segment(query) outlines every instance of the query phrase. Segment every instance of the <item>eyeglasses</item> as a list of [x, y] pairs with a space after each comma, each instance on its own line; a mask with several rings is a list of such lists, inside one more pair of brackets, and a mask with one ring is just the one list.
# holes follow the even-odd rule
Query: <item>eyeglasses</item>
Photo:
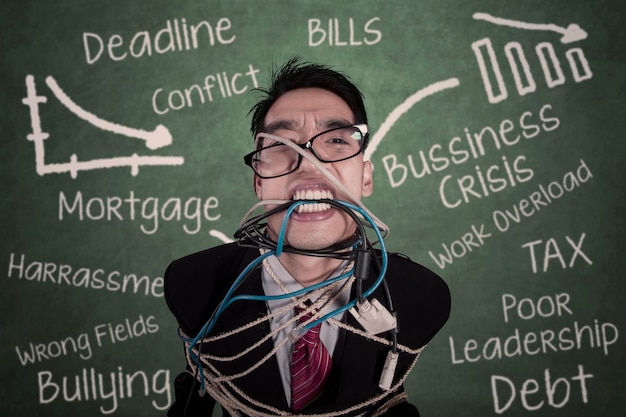
[[[352, 158], [362, 151], [367, 141], [368, 133], [368, 128], [366, 124], [355, 125], [335, 128], [317, 134], [305, 143], [296, 145], [305, 150], [309, 149], [318, 160], [325, 163], [336, 162]], [[294, 149], [260, 133], [257, 137], [260, 142], [264, 146], [244, 156], [244, 163], [251, 167], [258, 177], [266, 179], [283, 176], [291, 173], [298, 169], [302, 161], [303, 156]]]

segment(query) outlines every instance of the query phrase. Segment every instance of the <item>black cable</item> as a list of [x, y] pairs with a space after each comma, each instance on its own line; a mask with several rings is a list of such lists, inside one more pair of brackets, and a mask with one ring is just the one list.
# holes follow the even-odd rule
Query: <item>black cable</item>
[[[392, 299], [388, 285], [387, 280], [383, 278], [383, 289], [387, 305], [387, 307], [396, 320], [396, 324], [395, 328], [389, 331], [392, 338], [392, 351], [397, 354], [397, 347], [398, 343], [397, 339], [397, 335], [399, 332], [399, 325], [398, 320], [397, 313], [394, 308]], [[370, 242], [370, 249], [373, 255], [375, 271], [378, 275], [383, 267], [378, 256], [375, 252], [373, 247]]]
[[[354, 236], [329, 247], [318, 250], [303, 250], [287, 245], [282, 245], [283, 252], [309, 256], [326, 257], [333, 257], [339, 259], [348, 259], [355, 258], [355, 265], [360, 264], [356, 287], [357, 296], [359, 301], [363, 301], [362, 283], [368, 276], [369, 260], [373, 256], [378, 275], [382, 268], [379, 260], [367, 235], [361, 219], [350, 209], [337, 201], [328, 199], [307, 200], [307, 203], [325, 203], [337, 208], [348, 214], [356, 224], [358, 231]], [[249, 219], [240, 226], [234, 234], [241, 247], [262, 248], [276, 251], [277, 243], [270, 239], [266, 232], [268, 223], [262, 223], [262, 221], [275, 214], [288, 209], [295, 203], [291, 201], [282, 204], [257, 216]], [[187, 414], [193, 393], [198, 383], [198, 377], [201, 361], [200, 357], [207, 329], [203, 329], [197, 348], [198, 354], [191, 388], [183, 412], [183, 417]], [[389, 308], [393, 311], [390, 293], [385, 279], [383, 279], [383, 286]], [[233, 289], [234, 292], [257, 268], [253, 268]], [[397, 341], [396, 332], [391, 332], [393, 340], [393, 351], [397, 351]], [[220, 307], [221, 302], [213, 311], [207, 322], [211, 322]], [[366, 262], [360, 258], [368, 253]], [[362, 249], [355, 249], [359, 245]]]
[[[332, 257], [343, 259], [350, 259], [354, 253], [347, 249], [353, 248], [356, 243], [360, 243], [365, 251], [367, 247], [367, 236], [363, 225], [359, 217], [350, 209], [335, 200], [327, 199], [321, 199], [319, 200], [305, 200], [309, 203], [326, 203], [343, 211], [351, 217], [357, 226], [361, 240], [351, 238], [330, 247], [318, 250], [303, 250], [287, 245], [283, 245], [283, 252], [305, 255], [309, 256]], [[271, 250], [276, 250], [277, 243], [268, 238], [265, 232], [268, 223], [262, 223], [260, 222], [275, 214], [288, 209], [288, 208], [298, 201], [289, 201], [250, 219], [243, 223], [235, 233], [234, 237], [239, 240], [240, 244], [246, 247], [259, 247]]]

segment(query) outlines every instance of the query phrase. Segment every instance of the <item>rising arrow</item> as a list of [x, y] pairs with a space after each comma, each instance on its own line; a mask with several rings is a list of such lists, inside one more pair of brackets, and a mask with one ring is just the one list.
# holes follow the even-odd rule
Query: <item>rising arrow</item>
[[425, 98], [441, 91], [452, 88], [458, 87], [460, 83], [457, 78], [451, 78], [446, 80], [434, 83], [417, 91], [407, 98], [390, 113], [373, 136], [371, 141], [364, 153], [364, 158], [369, 161], [380, 143], [396, 122], [416, 104]]

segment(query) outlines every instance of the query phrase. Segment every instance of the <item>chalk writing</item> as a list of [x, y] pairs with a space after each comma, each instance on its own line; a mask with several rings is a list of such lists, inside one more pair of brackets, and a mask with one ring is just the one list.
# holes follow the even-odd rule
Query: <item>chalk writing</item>
[[[563, 352], [590, 349], [600, 350], [605, 357], [612, 353], [609, 348], [619, 340], [619, 328], [613, 323], [595, 318], [591, 322], [583, 323], [577, 320], [538, 330], [521, 330], [516, 326], [510, 334], [489, 337], [482, 340], [472, 338], [460, 342], [452, 336], [448, 337], [452, 365], [472, 364], [482, 361], [488, 361], [538, 355], [551, 355]], [[545, 407], [561, 408], [575, 401], [570, 394], [574, 392], [575, 382], [579, 382], [580, 400], [585, 405], [588, 401], [587, 380], [593, 378], [593, 374], [585, 371], [583, 364], [578, 364], [578, 372], [569, 378], [561, 377], [554, 379], [552, 370], [545, 368], [543, 380], [532, 378], [525, 379], [521, 385], [511, 377], [500, 374], [491, 375], [490, 382], [494, 410], [495, 414], [502, 414], [509, 410], [518, 397], [523, 410], [533, 411]], [[535, 297], [519, 297], [514, 294], [506, 293], [501, 296], [501, 303], [504, 323], [522, 323], [531, 320], [538, 321], [553, 318], [569, 318], [575, 314], [571, 295], [565, 291]], [[540, 388], [543, 383], [545, 390], [545, 396], [541, 397]]]
[[514, 310], [519, 318], [526, 320], [533, 319], [538, 315], [545, 318], [555, 315], [561, 316], [566, 314], [573, 315], [573, 311], [569, 308], [570, 295], [567, 293], [558, 293], [554, 295], [546, 295], [539, 297], [536, 301], [531, 298], [523, 298], [519, 300], [512, 294], [502, 294], [502, 303], [504, 318], [504, 322], [508, 324], [509, 318], [509, 310]]
[[428, 251], [430, 256], [440, 269], [444, 269], [447, 264], [453, 264], [453, 258], [461, 258], [474, 250], [483, 246], [486, 239], [492, 237], [491, 233], [485, 232], [485, 226], [483, 223], [478, 227], [471, 225], [471, 230], [449, 244], [443, 243], [441, 245], [443, 250], [444, 251], [436, 254], [432, 251]]
[[327, 25], [323, 24], [321, 19], [313, 18], [308, 20], [308, 45], [311, 47], [316, 47], [326, 43], [330, 46], [348, 46], [373, 45], [379, 43], [382, 38], [382, 32], [378, 29], [374, 28], [373, 25], [381, 20], [377, 17], [373, 17], [363, 24], [362, 30], [355, 28], [355, 24], [354, 20], [351, 16], [348, 20], [348, 30], [346, 31], [345, 19], [342, 23], [339, 18], [331, 18], [327, 20]]
[[[578, 373], [570, 377], [571, 382], [565, 377], [560, 377], [554, 380], [550, 370], [545, 368], [543, 380], [531, 378], [524, 381], [519, 391], [520, 401], [522, 406], [525, 410], [532, 411], [538, 410], [546, 406], [554, 408], [562, 408], [573, 399], [573, 386], [579, 385], [580, 399], [583, 404], [588, 403], [588, 396], [586, 382], [595, 375], [585, 372], [583, 365], [578, 365], [577, 370]], [[516, 393], [517, 387], [513, 380], [508, 377], [500, 375], [492, 375], [491, 380], [491, 384], [495, 414], [501, 414], [507, 411], [513, 404], [516, 398]], [[540, 394], [540, 388], [543, 381], [545, 390], [545, 399], [529, 398], [530, 395]], [[502, 390], [508, 391], [503, 394]]]
[[27, 347], [20, 348], [19, 346], [15, 346], [19, 361], [22, 366], [33, 363], [46, 361], [52, 359], [73, 354], [77, 354], [79, 358], [86, 360], [91, 358], [93, 352], [88, 333], [82, 333], [77, 336], [69, 336], [59, 340], [55, 340], [47, 342], [29, 342]]
[[127, 372], [120, 366], [115, 370], [108, 373], [98, 371], [94, 368], [83, 368], [77, 375], [61, 376], [50, 371], [44, 370], [37, 373], [38, 399], [40, 404], [50, 404], [56, 401], [74, 402], [91, 401], [97, 401], [101, 403], [99, 410], [102, 414], [112, 414], [118, 410], [120, 400], [132, 398], [142, 394], [146, 397], [152, 397], [150, 403], [155, 410], [162, 411], [168, 409], [172, 401], [170, 381], [170, 371], [166, 369], [159, 369], [151, 375], [147, 372], [142, 370]]
[[163, 277], [151, 278], [145, 275], [140, 277], [132, 272], [124, 274], [117, 270], [107, 271], [101, 268], [94, 269], [82, 267], [76, 268], [68, 264], [60, 264], [53, 262], [36, 260], [27, 262], [25, 254], [16, 255], [11, 252], [8, 268], [8, 278], [15, 277], [19, 280], [80, 288], [88, 288], [96, 290], [104, 290], [112, 292], [139, 294], [158, 298], [163, 297]]
[[557, 329], [545, 329], [537, 331], [520, 331], [517, 327], [506, 336], [498, 336], [488, 337], [483, 340], [479, 340], [471, 338], [460, 342], [452, 336], [448, 337], [451, 356], [451, 363], [455, 365], [485, 361], [499, 360], [505, 358], [512, 358], [526, 356], [545, 355], [575, 350], [592, 349], [599, 349], [605, 356], [609, 356], [609, 347], [618, 341], [619, 335], [618, 327], [610, 322], [601, 322], [596, 319], [591, 323], [581, 323], [577, 321]]
[[261, 71], [249, 64], [246, 73], [238, 72], [230, 74], [224, 71], [205, 76], [202, 85], [194, 84], [181, 90], [176, 89], [165, 92], [163, 88], [159, 88], [155, 90], [152, 96], [152, 107], [154, 112], [159, 115], [167, 114], [171, 110], [179, 110], [193, 107], [194, 103], [199, 104], [203, 104], [214, 101], [214, 97], [229, 98], [235, 95], [240, 95], [253, 88], [258, 88], [258, 82], [256, 76]]
[[[77, 355], [80, 359], [87, 360], [92, 358], [94, 349], [88, 332], [84, 332], [76, 336], [70, 336], [56, 340], [44, 342], [29, 342], [26, 347], [15, 346], [19, 361], [22, 366], [51, 360], [62, 356]], [[101, 347], [106, 344], [114, 344], [157, 332], [159, 328], [154, 315], [145, 317], [141, 315], [137, 318], [127, 318], [121, 323], [104, 323], [96, 325], [93, 329], [94, 338], [96, 342], [94, 347]]]
[[569, 246], [568, 250], [574, 250], [567, 264], [566, 263], [562, 253], [565, 252], [560, 249], [556, 239], [552, 238], [548, 239], [545, 243], [541, 240], [537, 240], [523, 244], [522, 248], [529, 248], [531, 262], [533, 273], [537, 273], [537, 257], [535, 251], [535, 246], [540, 245], [544, 245], [543, 260], [543, 267], [542, 272], [547, 272], [548, 271], [551, 260], [556, 260], [560, 264], [562, 269], [569, 268], [573, 268], [578, 258], [590, 265], [592, 265], [592, 260], [582, 251], [582, 245], [586, 235], [582, 233], [577, 242], [576, 242], [566, 235], [565, 240]]
[[127, 197], [115, 196], [83, 198], [82, 192], [77, 191], [73, 199], [67, 197], [63, 191], [59, 192], [58, 209], [58, 218], [60, 222], [68, 217], [75, 216], [81, 221], [128, 221], [133, 222], [137, 220], [146, 221], [138, 226], [141, 232], [150, 235], [155, 233], [159, 230], [160, 222], [174, 222], [189, 221], [182, 225], [183, 231], [188, 234], [197, 234], [202, 229], [203, 221], [212, 222], [218, 221], [221, 215], [218, 211], [220, 201], [215, 197], [191, 197], [184, 199], [177, 197], [162, 199], [155, 197], [138, 198], [132, 189]]
[[[535, 215], [545, 208], [549, 207], [554, 201], [574, 191], [592, 179], [593, 175], [583, 159], [577, 167], [565, 173], [561, 178], [550, 182], [546, 185], [540, 184], [528, 196], [521, 199], [509, 208], [497, 209], [491, 213], [492, 224], [498, 232], [506, 233], [514, 226]], [[428, 254], [438, 267], [442, 269], [454, 263], [455, 259], [460, 259], [484, 246], [485, 239], [491, 237], [491, 226], [482, 224], [478, 229], [475, 225], [471, 226], [472, 231], [464, 234], [459, 239], [455, 239], [452, 243], [441, 243], [442, 253], [429, 249]], [[547, 261], [552, 258], [558, 258], [560, 254], [552, 254], [552, 243], [550, 243]], [[572, 264], [576, 257], [585, 255], [579, 249], [570, 260]], [[578, 247], [582, 244], [582, 236], [579, 240]], [[591, 261], [585, 256], [590, 265]]]
[[99, 60], [104, 52], [106, 43], [106, 56], [113, 61], [122, 61], [128, 57], [139, 58], [153, 55], [153, 53], [162, 54], [178, 51], [187, 51], [199, 48], [201, 36], [203, 44], [211, 46], [218, 44], [232, 44], [237, 36], [228, 33], [232, 28], [231, 21], [227, 18], [221, 18], [213, 25], [205, 20], [188, 25], [186, 19], [179, 19], [167, 20], [164, 27], [157, 31], [154, 35], [147, 31], [137, 31], [126, 45], [123, 35], [115, 34], [111, 35], [105, 43], [102, 36], [96, 33], [88, 32], [83, 32], [83, 42], [85, 57], [87, 64], [93, 64]]
[[[31, 128], [32, 132], [27, 135], [27, 139], [33, 142], [35, 150], [35, 160], [36, 172], [41, 176], [53, 173], [64, 173], [69, 172], [72, 178], [76, 178], [79, 171], [120, 167], [131, 167], [131, 175], [136, 176], [141, 166], [177, 166], [184, 164], [184, 158], [176, 156], [142, 156], [135, 154], [120, 157], [96, 159], [87, 161], [79, 161], [76, 154], [72, 154], [68, 163], [46, 163], [44, 142], [50, 138], [50, 134], [42, 130], [39, 105], [47, 102], [47, 97], [38, 95], [33, 75], [27, 75], [26, 80], [27, 95], [21, 102], [30, 109]], [[58, 85], [52, 77], [47, 77], [46, 81], [56, 97], [72, 113], [96, 127], [113, 133], [145, 140], [146, 147], [153, 149], [169, 145], [173, 140], [166, 126], [160, 125], [150, 132], [139, 129], [130, 128], [106, 121], [87, 111], [73, 102]]]
[[574, 169], [567, 172], [561, 178], [551, 181], [547, 185], [541, 184], [526, 198], [522, 198], [509, 209], [493, 210], [492, 215], [493, 223], [499, 231], [504, 232], [508, 231], [512, 225], [521, 223], [525, 218], [529, 218], [538, 213], [541, 209], [550, 205], [556, 200], [564, 196], [566, 192], [570, 193], [590, 181], [593, 176], [590, 170], [587, 166], [584, 160], [580, 159], [580, 165]]
[[[553, 110], [551, 104], [545, 104], [537, 111], [524, 111], [519, 117], [503, 119], [497, 126], [485, 126], [479, 129], [463, 128], [463, 134], [452, 138], [445, 144], [437, 143], [426, 149], [419, 149], [407, 155], [406, 162], [401, 162], [396, 154], [385, 155], [382, 160], [391, 188], [402, 186], [409, 178], [418, 180], [453, 167], [477, 160], [492, 152], [499, 152], [508, 147], [514, 147], [526, 140], [538, 137], [540, 133], [555, 131], [560, 125], [560, 119], [552, 114]], [[439, 193], [442, 204], [448, 208], [455, 208], [464, 203], [469, 203], [472, 198], [478, 198], [502, 191], [508, 186], [514, 186], [517, 181], [529, 181], [532, 177], [532, 171], [524, 165], [527, 159], [522, 154], [510, 162], [503, 156], [502, 163], [485, 168], [475, 165], [476, 174], [467, 175], [454, 180], [451, 174], [444, 176], [440, 183]], [[452, 197], [449, 190], [451, 185], [456, 187], [456, 196]]]

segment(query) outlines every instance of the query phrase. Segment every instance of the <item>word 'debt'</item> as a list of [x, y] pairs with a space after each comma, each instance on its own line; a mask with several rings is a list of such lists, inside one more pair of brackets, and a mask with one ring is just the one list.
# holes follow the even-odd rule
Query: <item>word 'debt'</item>
[[[491, 378], [491, 384], [494, 403], [494, 410], [496, 414], [502, 414], [510, 408], [518, 397], [522, 408], [528, 411], [535, 411], [546, 407], [550, 407], [559, 409], [574, 400], [574, 395], [579, 394], [579, 402], [584, 404], [588, 403], [588, 397], [586, 380], [595, 376], [585, 372], [583, 365], [578, 365], [578, 373], [570, 377], [559, 377], [555, 379], [550, 370], [545, 368], [543, 378], [528, 378], [520, 385], [516, 384], [511, 378], [495, 374]], [[517, 391], [519, 386], [519, 394]]]

